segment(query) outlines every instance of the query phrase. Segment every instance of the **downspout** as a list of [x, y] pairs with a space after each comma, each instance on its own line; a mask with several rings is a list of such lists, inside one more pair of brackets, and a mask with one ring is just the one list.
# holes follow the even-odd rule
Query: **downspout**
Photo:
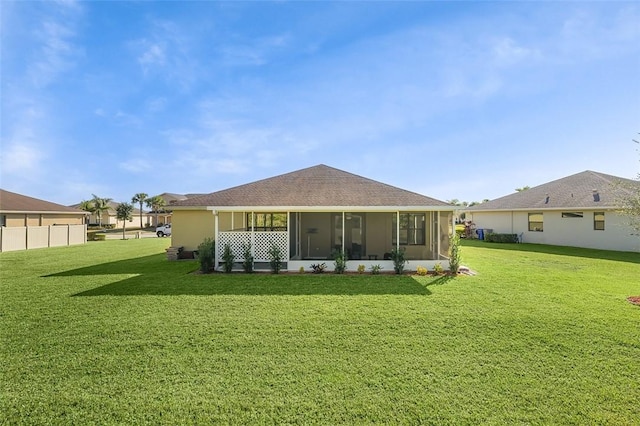
[[441, 234], [441, 228], [440, 223], [441, 219], [440, 215], [440, 211], [437, 211], [437, 259], [440, 260], [441, 256], [440, 248]]

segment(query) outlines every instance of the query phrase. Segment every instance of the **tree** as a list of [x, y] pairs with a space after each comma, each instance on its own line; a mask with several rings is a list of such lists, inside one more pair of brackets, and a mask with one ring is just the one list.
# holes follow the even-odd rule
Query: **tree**
[[519, 188], [514, 189], [518, 192], [526, 191], [526, 190], [530, 189], [530, 186], [526, 185], [528, 186], [524, 186], [520, 188]]
[[119, 204], [116, 210], [117, 219], [123, 221], [123, 240], [126, 239], [125, 236], [126, 226], [126, 222], [132, 219], [133, 208], [134, 208], [132, 204], [125, 202]]
[[[621, 214], [627, 216], [629, 225], [640, 235], [640, 173], [638, 173], [635, 180], [628, 179], [617, 181], [616, 186], [620, 194], [616, 201], [617, 207], [617, 211]], [[632, 140], [636, 143], [640, 144], [638, 140]]]
[[139, 204], [140, 229], [141, 228], [143, 228], [143, 221], [142, 216], [143, 204], [146, 200], [148, 198], [148, 194], [144, 193], [136, 193], [132, 198], [131, 202], [134, 204]]
[[[80, 202], [79, 209], [90, 213], [94, 213], [94, 206], [92, 202], [90, 201], [84, 200]], [[86, 221], [89, 218], [85, 218]], [[88, 221], [84, 223], [89, 223]]]
[[163, 208], [166, 204], [165, 200], [161, 197], [158, 195], [152, 197], [145, 200], [146, 205], [154, 212], [155, 212], [155, 225], [158, 226], [158, 216], [159, 210]]
[[99, 224], [101, 227], [102, 223], [102, 216], [103, 212], [109, 211], [109, 203], [113, 200], [110, 198], [102, 198], [92, 193], [93, 198], [91, 201], [93, 204], [93, 210], [98, 218]]

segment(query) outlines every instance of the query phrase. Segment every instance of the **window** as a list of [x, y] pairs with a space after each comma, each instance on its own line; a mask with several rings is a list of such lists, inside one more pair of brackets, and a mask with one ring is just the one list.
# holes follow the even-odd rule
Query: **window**
[[594, 212], [594, 230], [605, 230], [605, 213], [603, 212]]
[[[412, 214], [406, 213], [400, 213], [400, 226], [399, 245], [425, 245], [425, 213]], [[392, 231], [393, 239], [393, 244], [397, 244], [398, 239], [397, 232], [397, 216], [393, 215], [393, 227]]]
[[540, 232], [544, 231], [543, 230], [543, 213], [529, 213], [528, 218], [528, 227], [529, 231]]
[[583, 212], [562, 212], [562, 218], [583, 218]]
[[0, 218], [0, 226], [5, 227], [6, 227], [7, 217], [6, 215], [1, 215]]
[[[255, 220], [254, 227], [255, 231], [286, 231], [287, 227], [287, 213], [255, 213], [254, 216]], [[252, 216], [249, 212], [247, 215], [247, 230], [251, 230], [251, 220]]]

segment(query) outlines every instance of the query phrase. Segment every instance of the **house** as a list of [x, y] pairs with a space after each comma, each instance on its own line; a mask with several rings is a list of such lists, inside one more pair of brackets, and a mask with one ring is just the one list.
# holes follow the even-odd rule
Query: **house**
[[7, 251], [75, 244], [81, 244], [86, 242], [86, 235], [85, 218], [87, 213], [81, 210], [34, 198], [0, 189], [0, 251]]
[[158, 195], [164, 202], [164, 206], [160, 207], [157, 212], [153, 210], [149, 213], [153, 220], [151, 223], [157, 226], [164, 224], [168, 224], [172, 223], [172, 206], [181, 201], [198, 196], [205, 195], [203, 194], [184, 194], [168, 193], [166, 192]]
[[[418, 266], [432, 267], [437, 262], [448, 258], [449, 236], [453, 228], [453, 206], [441, 201], [323, 165], [312, 167], [177, 202], [173, 206], [173, 220], [172, 247], [182, 247], [186, 250], [195, 250], [206, 237], [216, 240], [216, 269], [220, 265], [223, 249], [228, 244], [236, 257], [236, 262], [243, 261], [243, 245], [249, 245], [257, 266], [269, 264], [268, 252], [274, 245], [280, 250], [287, 270], [296, 271], [301, 267], [309, 269], [311, 264], [329, 260], [335, 250], [344, 250], [348, 257], [347, 270], [355, 270], [361, 264], [368, 268], [378, 264], [386, 270], [393, 270], [390, 252], [394, 249], [406, 249], [407, 269], [414, 269]], [[326, 266], [331, 269], [334, 262], [328, 261]]]
[[522, 242], [624, 251], [640, 251], [640, 239], [627, 223], [627, 219], [616, 212], [617, 200], [629, 193], [623, 186], [635, 185], [640, 187], [640, 182], [592, 171], [585, 171], [471, 207], [466, 211], [471, 215], [477, 229], [491, 229], [496, 233], [518, 234]]
[[[104, 227], [119, 228], [123, 228], [123, 221], [117, 218], [117, 209], [120, 203], [112, 201], [108, 201], [108, 210], [103, 211], [99, 217], [97, 212], [87, 212], [88, 216], [88, 224], [93, 225], [99, 225]], [[134, 206], [132, 213], [132, 219], [127, 222], [127, 227], [139, 227], [140, 225], [139, 214], [140, 216], [140, 210]], [[142, 215], [143, 217], [143, 224], [153, 224], [153, 214], [143, 211]], [[71, 208], [80, 208], [81, 204], [73, 204]]]

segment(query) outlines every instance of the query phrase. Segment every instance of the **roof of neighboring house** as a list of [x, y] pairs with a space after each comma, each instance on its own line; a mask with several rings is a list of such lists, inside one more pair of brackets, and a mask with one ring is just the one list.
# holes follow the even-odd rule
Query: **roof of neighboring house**
[[25, 213], [60, 213], [84, 215], [88, 213], [78, 209], [31, 197], [0, 189], [0, 211], [4, 212]]
[[629, 194], [628, 186], [640, 186], [640, 182], [588, 170], [556, 180], [487, 202], [476, 205], [467, 209], [469, 211], [520, 210], [571, 209], [582, 209], [615, 208], [616, 202], [619, 198]]
[[445, 202], [359, 176], [321, 164], [316, 166], [257, 181], [178, 202], [173, 207], [189, 206], [228, 207], [244, 206], [267, 207], [325, 207], [336, 206], [388, 207], [397, 206], [452, 207]]
[[[117, 214], [117, 210], [118, 206], [122, 203], [115, 202], [110, 200], [107, 204], [109, 208], [107, 211], [106, 211], [108, 215], [112, 216], [116, 216]], [[140, 210], [134, 207], [131, 214], [135, 215], [139, 215], [140, 214]], [[74, 208], [79, 208], [81, 205], [81, 203], [80, 203], [70, 206]], [[143, 210], [142, 214], [146, 214], [148, 213]]]

